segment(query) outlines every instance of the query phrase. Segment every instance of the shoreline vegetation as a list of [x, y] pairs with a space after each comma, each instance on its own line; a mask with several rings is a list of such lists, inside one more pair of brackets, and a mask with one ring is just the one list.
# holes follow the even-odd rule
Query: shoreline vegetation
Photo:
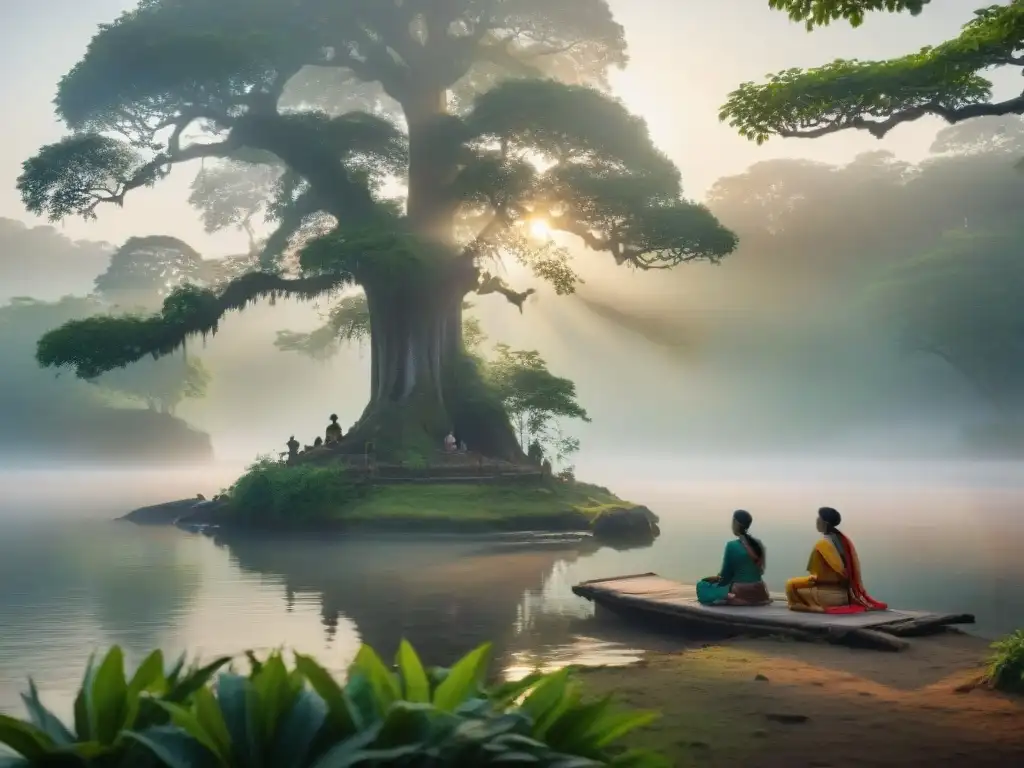
[[645, 544], [659, 535], [657, 515], [644, 506], [619, 498], [606, 487], [524, 471], [475, 477], [423, 476], [386, 477], [373, 477], [340, 464], [290, 464], [264, 459], [255, 462], [230, 488], [210, 501], [198, 498], [184, 499], [136, 509], [120, 519], [146, 525], [171, 525], [193, 529], [212, 528], [258, 531], [322, 531], [474, 533], [491, 532], [587, 532], [614, 543]]
[[[540, 768], [618, 766], [622, 768], [670, 768], [665, 760], [646, 750], [625, 751], [618, 743], [628, 732], [655, 719], [657, 713], [620, 710], [609, 698], [584, 702], [569, 669], [505, 683], [489, 679], [490, 644], [481, 645], [447, 668], [425, 667], [411, 645], [403, 641], [391, 666], [364, 644], [342, 681], [310, 657], [296, 652], [290, 669], [281, 650], [259, 659], [252, 651], [186, 667], [185, 655], [167, 669], [161, 650], [152, 651], [134, 672], [125, 669], [124, 653], [116, 645], [96, 665], [91, 658], [75, 702], [73, 722], [65, 724], [43, 704], [33, 681], [23, 696], [29, 720], [0, 715], [0, 743], [18, 754], [4, 765], [135, 766], [139, 768], [287, 765], [299, 768], [358, 766], [532, 764]], [[239, 673], [233, 664], [247, 658], [249, 674]]]

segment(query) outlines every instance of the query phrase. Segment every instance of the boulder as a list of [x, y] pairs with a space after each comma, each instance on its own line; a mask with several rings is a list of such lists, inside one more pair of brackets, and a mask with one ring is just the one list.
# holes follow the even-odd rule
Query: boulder
[[642, 506], [607, 509], [595, 519], [592, 525], [593, 534], [598, 541], [613, 545], [628, 545], [649, 544], [661, 533], [658, 524], [659, 519], [649, 508]]

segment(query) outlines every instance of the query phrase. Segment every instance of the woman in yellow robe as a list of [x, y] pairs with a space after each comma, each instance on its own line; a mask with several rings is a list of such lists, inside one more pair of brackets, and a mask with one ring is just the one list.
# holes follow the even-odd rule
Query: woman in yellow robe
[[786, 582], [786, 594], [790, 610], [825, 613], [857, 613], [869, 610], [887, 610], [887, 605], [872, 598], [865, 590], [861, 577], [859, 557], [853, 544], [838, 528], [841, 521], [841, 514], [832, 507], [824, 507], [818, 510], [817, 528], [823, 535], [813, 549], [807, 566], [808, 576], [792, 578]]

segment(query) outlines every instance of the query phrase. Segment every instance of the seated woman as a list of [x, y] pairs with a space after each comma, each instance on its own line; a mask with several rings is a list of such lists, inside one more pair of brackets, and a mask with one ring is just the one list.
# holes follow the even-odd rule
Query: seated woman
[[818, 510], [816, 526], [823, 536], [814, 547], [807, 566], [808, 576], [793, 578], [787, 581], [786, 592], [789, 610], [836, 614], [857, 613], [869, 610], [886, 610], [888, 606], [872, 598], [866, 591], [862, 583], [859, 559], [854, 545], [838, 528], [841, 521], [841, 514], [832, 507], [823, 507]]
[[749, 606], [764, 605], [772, 602], [762, 579], [766, 563], [764, 546], [759, 540], [749, 535], [748, 531], [752, 523], [752, 515], [744, 510], [738, 510], [732, 516], [732, 531], [737, 538], [726, 545], [721, 571], [718, 575], [704, 579], [697, 584], [697, 597], [699, 602], [706, 605], [736, 605]]

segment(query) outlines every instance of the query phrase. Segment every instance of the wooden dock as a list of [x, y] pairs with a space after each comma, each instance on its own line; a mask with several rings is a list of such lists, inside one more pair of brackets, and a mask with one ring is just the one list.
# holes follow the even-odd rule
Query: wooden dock
[[615, 613], [673, 620], [678, 624], [731, 634], [781, 635], [803, 640], [825, 641], [845, 645], [891, 651], [903, 650], [910, 645], [906, 638], [938, 633], [953, 625], [974, 623], [974, 616], [969, 614], [937, 614], [920, 611], [892, 610], [840, 615], [789, 611], [784, 597], [773, 596], [773, 604], [758, 607], [706, 606], [696, 600], [695, 588], [649, 573], [585, 581], [572, 587], [575, 594]]

